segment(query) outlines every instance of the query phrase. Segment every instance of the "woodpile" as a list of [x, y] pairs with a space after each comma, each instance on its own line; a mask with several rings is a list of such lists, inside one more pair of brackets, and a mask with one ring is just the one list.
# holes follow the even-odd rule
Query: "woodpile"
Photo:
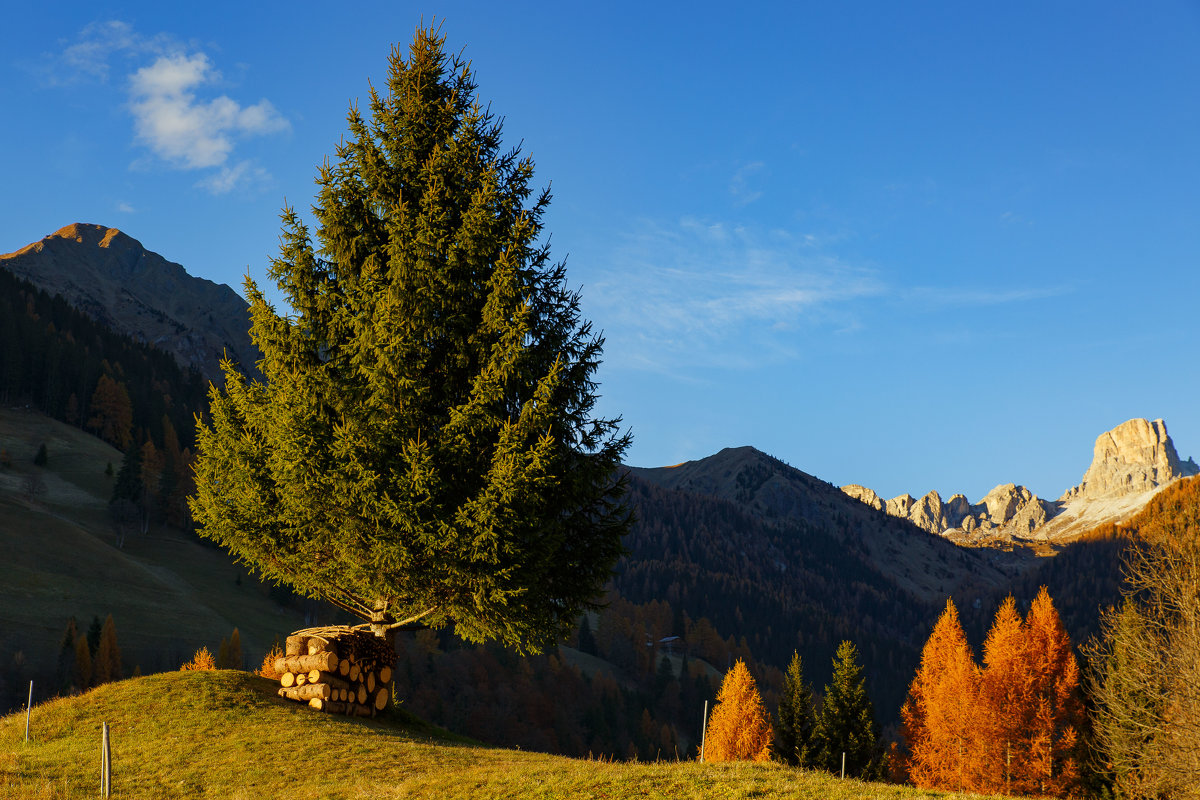
[[293, 633], [286, 640], [285, 655], [275, 661], [275, 671], [280, 674], [279, 696], [299, 702], [307, 703], [310, 707], [324, 712], [366, 717], [372, 717], [387, 708], [395, 658], [394, 652], [385, 641], [367, 632], [336, 628], [312, 628]]

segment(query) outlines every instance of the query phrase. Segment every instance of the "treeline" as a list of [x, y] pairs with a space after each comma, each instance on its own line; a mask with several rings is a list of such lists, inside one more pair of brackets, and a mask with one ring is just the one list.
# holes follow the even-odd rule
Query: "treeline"
[[717, 629], [743, 636], [742, 651], [782, 671], [796, 650], [807, 664], [817, 665], [813, 679], [824, 685], [831, 677], [834, 656], [842, 641], [854, 641], [867, 674], [868, 687], [886, 722], [894, 721], [919, 656], [919, 647], [938, 609], [910, 595], [873, 567], [855, 536], [800, 521], [770, 525], [734, 503], [700, 495], [664, 489], [634, 478], [629, 492], [638, 522], [624, 542], [631, 553], [619, 564], [613, 583], [621, 596], [640, 604], [661, 600], [692, 619], [707, 619]]
[[121, 450], [150, 441], [162, 450], [173, 435], [181, 449], [193, 447], [194, 415], [206, 408], [207, 383], [196, 369], [182, 370], [173, 355], [114, 331], [68, 304], [60, 295], [53, 296], [0, 268], [0, 402], [29, 405], [55, 419], [94, 433]]

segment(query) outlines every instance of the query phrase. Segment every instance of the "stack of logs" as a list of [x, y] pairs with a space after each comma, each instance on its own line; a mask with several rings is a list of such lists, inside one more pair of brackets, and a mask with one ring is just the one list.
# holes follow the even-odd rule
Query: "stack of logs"
[[307, 703], [312, 708], [330, 713], [372, 717], [387, 707], [395, 655], [393, 650], [381, 639], [369, 633], [341, 628], [314, 628], [295, 632], [287, 638], [285, 656], [275, 660], [275, 671], [280, 674], [281, 688], [277, 691], [281, 697]]

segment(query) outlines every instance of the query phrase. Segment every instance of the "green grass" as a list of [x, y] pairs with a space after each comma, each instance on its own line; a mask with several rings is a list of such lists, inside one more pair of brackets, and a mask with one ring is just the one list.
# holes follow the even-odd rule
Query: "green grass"
[[24, 744], [24, 714], [0, 718], [0, 796], [7, 798], [92, 798], [98, 793], [100, 726], [106, 720], [112, 733], [113, 796], [120, 798], [210, 798], [258, 800], [425, 798], [475, 800], [490, 798], [560, 798], [572, 800], [630, 798], [871, 798], [903, 800], [960, 795], [839, 779], [826, 774], [796, 770], [774, 764], [610, 763], [485, 747], [441, 731], [399, 710], [388, 720], [355, 720], [324, 715], [275, 697], [272, 683], [244, 672], [222, 671], [201, 673], [166, 673], [102, 686], [82, 696], [51, 701], [33, 708], [31, 742]]

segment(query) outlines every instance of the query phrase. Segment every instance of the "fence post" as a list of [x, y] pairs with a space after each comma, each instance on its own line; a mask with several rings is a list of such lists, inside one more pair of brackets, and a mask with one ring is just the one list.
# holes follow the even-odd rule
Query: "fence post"
[[31, 679], [29, 689], [29, 694], [27, 704], [26, 724], [25, 733], [25, 742], [28, 743], [29, 739], [31, 705], [32, 701], [33, 682]]
[[101, 797], [106, 798], [111, 797], [111, 760], [110, 731], [108, 722], [102, 722], [102, 748], [101, 781]]
[[706, 699], [704, 706], [704, 715], [702, 723], [702, 742], [700, 754], [700, 762], [703, 763], [705, 759], [705, 746], [706, 736], [707, 714], [708, 701]]
[[844, 781], [845, 775], [845, 768], [846, 754], [843, 750], [842, 755], [841, 777]]

